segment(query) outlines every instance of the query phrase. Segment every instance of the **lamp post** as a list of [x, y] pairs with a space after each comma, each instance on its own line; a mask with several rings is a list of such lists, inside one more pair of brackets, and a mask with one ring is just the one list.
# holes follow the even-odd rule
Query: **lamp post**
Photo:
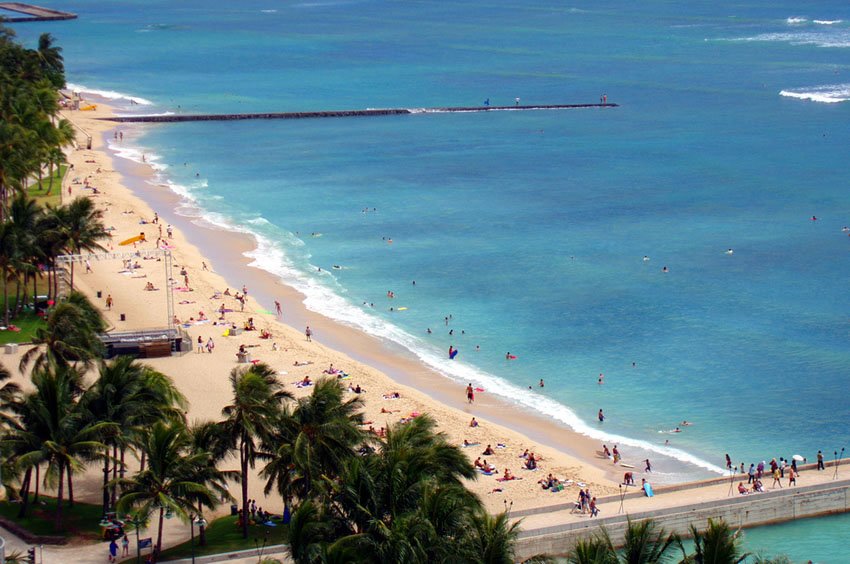
[[208, 524], [202, 516], [198, 515], [191, 514], [190, 517], [191, 544], [191, 555], [192, 563], [194, 564], [195, 562], [194, 526], [197, 524], [199, 528], [204, 527]]
[[141, 564], [140, 551], [140, 545], [139, 532], [140, 526], [144, 525], [146, 521], [137, 516], [128, 515], [125, 520], [128, 523], [134, 525], [135, 529], [137, 545], [137, 564]]

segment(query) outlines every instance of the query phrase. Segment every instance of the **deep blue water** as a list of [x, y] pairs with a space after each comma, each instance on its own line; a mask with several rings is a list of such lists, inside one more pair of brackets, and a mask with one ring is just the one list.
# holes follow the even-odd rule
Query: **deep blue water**
[[[477, 105], [487, 98], [494, 104], [596, 102], [604, 92], [619, 109], [435, 114], [365, 119], [200, 123], [147, 128], [135, 145], [166, 166], [162, 177], [192, 201], [183, 211], [259, 236], [256, 262], [305, 292], [308, 306], [404, 346], [455, 379], [474, 382], [601, 439], [620, 442], [628, 457], [654, 456], [667, 480], [707, 475], [729, 451], [736, 463], [837, 449], [848, 444], [850, 359], [848, 302], [850, 199], [845, 165], [850, 145], [850, 6], [841, 2], [690, 3], [428, 2], [242, 2], [229, 8], [196, 1], [81, 2], [54, 4], [80, 13], [80, 20], [16, 27], [23, 40], [50, 30], [64, 49], [70, 83], [153, 102], [128, 111], [219, 112]], [[686, 419], [694, 424], [678, 434], [659, 433]], [[456, 362], [445, 359], [450, 344], [461, 350]], [[608, 415], [602, 426], [594, 418], [599, 407]], [[525, 389], [543, 377], [546, 388]]]

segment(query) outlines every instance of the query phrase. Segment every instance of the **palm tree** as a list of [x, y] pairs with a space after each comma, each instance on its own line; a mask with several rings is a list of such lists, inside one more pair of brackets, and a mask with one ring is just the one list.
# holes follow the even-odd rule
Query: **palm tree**
[[689, 526], [694, 542], [694, 553], [686, 556], [683, 549], [683, 564], [739, 564], [748, 558], [750, 554], [742, 551], [741, 547], [742, 541], [738, 531], [733, 531], [723, 519], [718, 520], [708, 519], [708, 529], [702, 530], [698, 529], [693, 525]]
[[484, 510], [479, 510], [472, 522], [473, 527], [469, 529], [470, 545], [474, 554], [478, 556], [476, 560], [484, 564], [510, 564], [516, 561], [514, 554], [514, 549], [519, 533], [520, 521], [511, 523], [508, 514], [504, 512], [493, 516]]
[[42, 71], [56, 89], [65, 88], [64, 69], [63, 58], [61, 54], [62, 48], [54, 45], [55, 38], [50, 33], [42, 33], [39, 38], [37, 51], [40, 65]]
[[656, 564], [666, 562], [671, 559], [671, 549], [675, 546], [680, 546], [680, 539], [676, 534], [665, 535], [664, 529], [659, 529], [656, 523], [651, 519], [632, 521], [629, 516], [623, 539], [623, 548], [618, 551], [608, 533], [604, 528], [594, 537], [578, 544], [569, 562], [589, 562], [633, 564]]
[[[109, 234], [102, 223], [103, 212], [95, 208], [94, 203], [88, 198], [76, 198], [66, 205], [56, 209], [55, 212], [59, 221], [59, 231], [62, 236], [64, 247], [68, 254], [78, 254], [83, 251], [103, 250], [104, 248], [98, 241], [107, 238]], [[74, 262], [71, 262], [70, 286], [73, 291], [74, 275]]]
[[579, 540], [571, 553], [567, 559], [567, 564], [617, 564], [618, 562], [616, 551], [610, 543], [610, 539], [603, 537], [593, 537]]
[[196, 506], [214, 508], [218, 502], [217, 496], [207, 483], [198, 481], [199, 467], [207, 467], [210, 456], [207, 452], [194, 452], [190, 450], [191, 442], [185, 426], [180, 422], [157, 422], [151, 428], [142, 446], [148, 460], [147, 468], [129, 479], [119, 479], [123, 492], [116, 506], [119, 513], [135, 512], [144, 518], [158, 512], [158, 527], [157, 540], [154, 552], [159, 553], [161, 549], [163, 519], [166, 513], [175, 514], [186, 522]]
[[254, 467], [258, 454], [258, 448], [262, 442], [267, 442], [273, 435], [275, 423], [280, 419], [282, 400], [292, 397], [277, 379], [274, 370], [264, 363], [259, 363], [244, 370], [234, 369], [230, 375], [230, 381], [233, 392], [233, 403], [222, 410], [225, 420], [221, 422], [221, 428], [230, 441], [230, 448], [239, 452], [242, 493], [242, 524], [243, 538], [248, 538], [248, 469]]
[[[115, 424], [114, 432], [104, 438], [103, 495], [103, 511], [108, 512], [110, 505], [110, 498], [108, 484], [110, 480], [110, 462], [112, 462], [112, 479], [118, 478], [119, 467], [123, 478], [125, 453], [135, 436], [146, 433], [150, 425], [156, 421], [182, 418], [182, 411], [186, 406], [186, 401], [169, 378], [128, 356], [120, 356], [110, 362], [100, 362], [98, 379], [84, 392], [81, 403], [91, 421], [111, 422]], [[115, 503], [116, 489], [113, 484], [111, 504]]]
[[[92, 312], [97, 310], [79, 306], [81, 298], [74, 297], [67, 301], [59, 304], [48, 315], [46, 327], [37, 329], [32, 341], [37, 345], [21, 356], [20, 371], [25, 370], [30, 361], [34, 358], [34, 368], [42, 368], [50, 363], [62, 366], [78, 361], [82, 362], [84, 366], [88, 366], [92, 360], [101, 354], [103, 346], [96, 333], [102, 328], [102, 317], [95, 318]], [[97, 320], [100, 320], [100, 325], [94, 326]]]
[[363, 443], [366, 436], [360, 428], [363, 419], [361, 411], [362, 401], [358, 396], [344, 401], [342, 388], [337, 379], [319, 379], [311, 394], [298, 400], [292, 409], [284, 408], [277, 431], [270, 442], [275, 447], [269, 456], [270, 460], [260, 474], [268, 479], [264, 490], [268, 494], [274, 485], [285, 500], [294, 495], [303, 499], [315, 493], [314, 487], [322, 475], [339, 475], [344, 462], [355, 455], [355, 447]]
[[64, 490], [66, 478], [68, 483], [69, 502], [73, 504], [73, 472], [84, 468], [83, 460], [95, 458], [104, 447], [97, 439], [110, 430], [113, 424], [104, 422], [87, 422], [80, 410], [76, 395], [81, 376], [74, 367], [67, 366], [53, 366], [46, 369], [33, 370], [32, 379], [36, 389], [25, 397], [20, 407], [21, 419], [19, 432], [13, 435], [9, 444], [13, 447], [37, 447], [17, 457], [20, 461], [31, 466], [44, 460], [48, 465], [45, 475], [45, 482], [57, 485], [57, 504], [55, 518], [55, 529], [62, 530]]
[[[230, 449], [226, 437], [222, 437], [219, 432], [220, 428], [216, 422], [198, 422], [189, 427], [190, 447], [191, 452], [206, 452], [209, 456], [206, 466], [198, 467], [199, 475], [196, 480], [210, 484], [221, 500], [230, 500], [234, 499], [225, 485], [225, 481], [239, 481], [240, 473], [236, 471], [218, 470], [219, 463], [229, 456]], [[199, 525], [199, 546], [206, 546], [206, 526], [203, 521]], [[203, 512], [203, 508], [199, 503], [196, 509], [199, 515]]]

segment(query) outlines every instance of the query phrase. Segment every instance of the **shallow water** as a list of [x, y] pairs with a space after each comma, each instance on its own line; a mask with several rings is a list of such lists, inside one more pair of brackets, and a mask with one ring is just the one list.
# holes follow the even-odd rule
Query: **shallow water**
[[[24, 40], [50, 30], [64, 49], [70, 82], [117, 95], [128, 112], [218, 112], [476, 105], [488, 97], [492, 104], [596, 102], [604, 92], [619, 109], [445, 114], [327, 120], [196, 123], [147, 128], [143, 138], [122, 147], [124, 157], [139, 160], [141, 150], [163, 167], [162, 178], [191, 201], [182, 210], [259, 237], [255, 261], [306, 293], [308, 306], [404, 346], [454, 379], [476, 383], [605, 441], [619, 441], [627, 454], [657, 457], [656, 468], [669, 480], [709, 475], [729, 451], [736, 463], [840, 449], [848, 440], [846, 389], [850, 375], [847, 304], [850, 203], [845, 186], [850, 80], [850, 8], [836, 1], [807, 6], [805, 14], [792, 2], [750, 4], [611, 2], [601, 5], [374, 2], [246, 2], [223, 8], [199, 2], [124, 2], [117, 6], [81, 0], [79, 20], [16, 28]], [[120, 93], [152, 103], [129, 106]], [[453, 363], [445, 357], [450, 344], [461, 351]], [[684, 420], [694, 423], [679, 433], [668, 433]], [[607, 416], [601, 425], [594, 416], [601, 407]]]

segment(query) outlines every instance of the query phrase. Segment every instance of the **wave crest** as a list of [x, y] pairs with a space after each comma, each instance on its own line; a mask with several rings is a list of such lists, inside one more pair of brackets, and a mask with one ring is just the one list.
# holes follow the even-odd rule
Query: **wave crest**
[[92, 94], [110, 100], [125, 100], [134, 102], [140, 105], [150, 106], [154, 104], [153, 102], [144, 98], [110, 90], [102, 90], [89, 88], [83, 85], [68, 82], [67, 85], [67, 89], [77, 92]]
[[850, 100], [850, 84], [838, 84], [834, 85], [826, 85], [807, 88], [792, 89], [779, 91], [781, 96], [823, 103], [838, 103]]

